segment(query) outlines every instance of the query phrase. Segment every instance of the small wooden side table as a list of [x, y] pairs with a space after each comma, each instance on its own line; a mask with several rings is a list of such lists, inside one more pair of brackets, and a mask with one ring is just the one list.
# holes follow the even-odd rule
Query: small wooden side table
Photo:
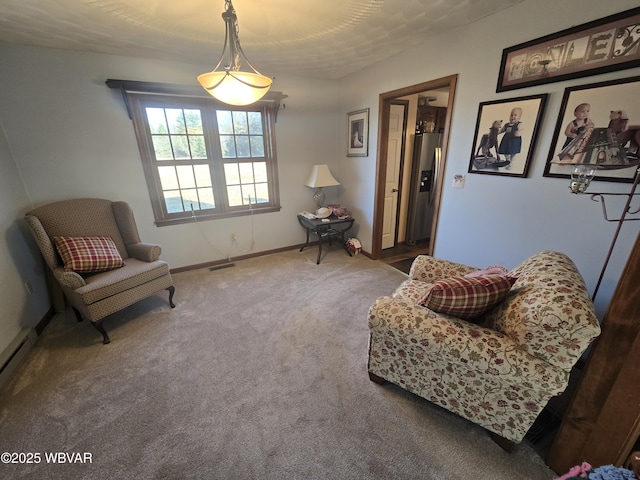
[[318, 241], [318, 247], [317, 264], [319, 264], [321, 259], [323, 241], [328, 241], [331, 246], [332, 241], [335, 237], [340, 240], [342, 246], [347, 253], [352, 256], [346, 245], [344, 235], [353, 225], [354, 221], [353, 217], [342, 219], [336, 217], [332, 215], [325, 221], [318, 219], [311, 219], [299, 214], [298, 215], [298, 221], [306, 231], [306, 243], [300, 248], [300, 252], [309, 245], [309, 234], [317, 235]]

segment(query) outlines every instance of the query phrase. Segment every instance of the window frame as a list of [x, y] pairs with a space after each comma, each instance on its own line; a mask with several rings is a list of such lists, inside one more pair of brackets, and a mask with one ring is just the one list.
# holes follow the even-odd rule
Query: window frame
[[[117, 80], [107, 80], [107, 86], [120, 89], [133, 124], [156, 225], [163, 226], [280, 211], [280, 206], [275, 133], [275, 126], [280, 100], [286, 97], [278, 92], [272, 92], [263, 100], [247, 106], [239, 107], [229, 105], [219, 102], [202, 90], [193, 87]], [[200, 109], [205, 144], [208, 159], [188, 159], [156, 160], [154, 147], [146, 111], [148, 107], [155, 108]], [[205, 164], [209, 166], [215, 202], [215, 208], [170, 213], [167, 209], [159, 171], [160, 163], [173, 166]], [[256, 111], [261, 113], [264, 143], [264, 157], [222, 157], [216, 112], [219, 110], [248, 112]], [[266, 162], [267, 187], [269, 203], [254, 203], [230, 206], [224, 172], [226, 163], [254, 163]]]

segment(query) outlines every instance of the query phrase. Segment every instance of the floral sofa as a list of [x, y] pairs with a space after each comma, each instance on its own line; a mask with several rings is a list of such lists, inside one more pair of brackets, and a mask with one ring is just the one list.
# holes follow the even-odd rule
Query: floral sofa
[[501, 302], [479, 317], [465, 320], [431, 310], [418, 303], [435, 281], [472, 274], [480, 269], [427, 256], [418, 256], [413, 263], [407, 280], [402, 283], [392, 295], [378, 298], [370, 308], [368, 318], [370, 331], [368, 369], [371, 380], [381, 384], [388, 381], [453, 412], [489, 430], [493, 438], [505, 448], [521, 441], [550, 398], [563, 392], [567, 386], [570, 370], [588, 346], [600, 334], [600, 327], [583, 279], [572, 261], [563, 253], [544, 251], [530, 257], [505, 275], [516, 279]]

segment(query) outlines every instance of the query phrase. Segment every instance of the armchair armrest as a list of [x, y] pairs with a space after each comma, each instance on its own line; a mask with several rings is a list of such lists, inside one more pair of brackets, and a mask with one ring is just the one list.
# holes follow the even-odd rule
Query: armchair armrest
[[127, 249], [129, 256], [141, 261], [152, 262], [158, 260], [160, 256], [161, 252], [161, 246], [154, 244], [142, 243], [140, 242], [128, 245], [127, 244]]
[[413, 262], [408, 276], [413, 280], [417, 280], [428, 283], [447, 278], [457, 276], [463, 276], [479, 269], [458, 263], [445, 260], [426, 255], [419, 255]]
[[52, 269], [54, 277], [63, 287], [67, 287], [74, 290], [86, 285], [86, 283], [83, 277], [77, 273], [72, 271], [66, 271], [61, 267], [56, 267]]
[[563, 392], [569, 379], [567, 372], [527, 353], [511, 338], [504, 334], [451, 316], [440, 314], [426, 308], [398, 298], [380, 296], [370, 308], [368, 320], [372, 336], [391, 338], [393, 342], [406, 345], [407, 351], [419, 350], [427, 361], [444, 365], [448, 363], [462, 365], [468, 370], [478, 372], [484, 376], [495, 377], [519, 386], [540, 390], [550, 390], [554, 395]]

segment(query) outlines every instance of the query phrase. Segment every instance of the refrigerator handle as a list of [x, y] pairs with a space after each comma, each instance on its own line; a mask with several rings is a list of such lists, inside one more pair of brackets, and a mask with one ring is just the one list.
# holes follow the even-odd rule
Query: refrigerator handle
[[438, 185], [440, 171], [442, 152], [442, 148], [436, 146], [434, 156], [434, 163], [432, 177], [433, 175], [431, 186], [430, 196], [429, 200], [432, 202], [435, 194], [437, 183]]

